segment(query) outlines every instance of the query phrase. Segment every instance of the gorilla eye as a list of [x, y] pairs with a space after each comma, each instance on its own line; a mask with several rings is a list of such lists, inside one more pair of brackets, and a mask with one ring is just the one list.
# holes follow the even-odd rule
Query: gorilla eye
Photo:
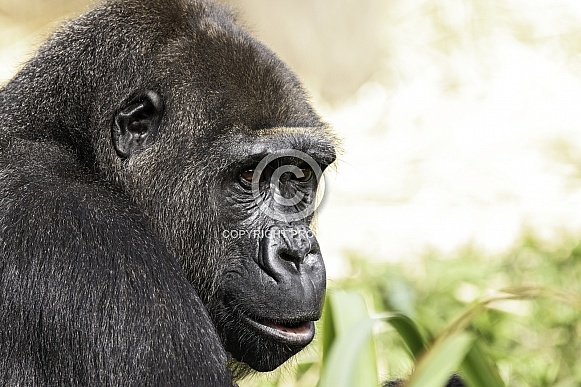
[[305, 167], [307, 168], [302, 168], [300, 169], [302, 174], [302, 176], [293, 176], [294, 180], [301, 182], [307, 182], [312, 179], [313, 174], [313, 170], [311, 168]]
[[248, 182], [252, 182], [254, 171], [254, 169], [250, 169], [243, 171], [240, 175], [242, 179]]

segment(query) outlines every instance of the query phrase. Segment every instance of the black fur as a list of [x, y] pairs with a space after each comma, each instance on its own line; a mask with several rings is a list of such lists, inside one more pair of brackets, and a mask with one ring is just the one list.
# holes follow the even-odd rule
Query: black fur
[[[457, 375], [452, 375], [445, 385], [445, 387], [465, 387], [465, 385], [462, 379]], [[390, 381], [384, 384], [383, 387], [405, 387], [406, 383], [406, 381], [402, 380], [398, 380], [394, 381]]]
[[[273, 53], [239, 28], [228, 10], [204, 0], [112, 0], [63, 27], [47, 41], [32, 60], [0, 92], [0, 379], [4, 385], [129, 385], [224, 386], [233, 384], [227, 364], [238, 374], [248, 367], [271, 371], [310, 342], [271, 334], [255, 325], [293, 330], [319, 318], [325, 286], [324, 268], [315, 238], [289, 239], [284, 232], [310, 232], [311, 214], [294, 221], [275, 220], [264, 214], [250, 198], [243, 173], [254, 168], [261, 157], [294, 148], [310, 155], [322, 169], [335, 159], [332, 140], [324, 124], [310, 106], [296, 77]], [[307, 202], [313, 200], [316, 181], [289, 180], [280, 192], [302, 191]], [[238, 239], [224, 238], [224, 230], [283, 231], [266, 237]], [[263, 199], [272, 200], [268, 185], [261, 185]], [[297, 163], [286, 156], [278, 163]]]

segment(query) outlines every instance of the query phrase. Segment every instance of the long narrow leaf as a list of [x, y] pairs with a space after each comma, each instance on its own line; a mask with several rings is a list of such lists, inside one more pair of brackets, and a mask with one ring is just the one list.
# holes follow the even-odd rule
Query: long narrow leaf
[[395, 328], [398, 333], [404, 341], [413, 359], [417, 359], [426, 349], [425, 340], [414, 321], [404, 314], [398, 313], [390, 313], [378, 316], [381, 320], [385, 321]]
[[334, 344], [326, 364], [322, 378], [319, 384], [320, 387], [351, 387], [355, 386], [362, 387], [366, 386], [375, 387], [379, 385], [376, 373], [368, 370], [362, 372], [358, 365], [361, 358], [361, 353], [366, 350], [366, 346], [371, 337], [373, 323], [373, 319], [367, 319], [354, 326], [350, 334], [343, 335]]
[[437, 342], [420, 360], [407, 386], [410, 387], [442, 387], [458, 367], [469, 351], [474, 340], [473, 335], [465, 332], [449, 335], [442, 341]]
[[378, 386], [376, 357], [372, 337], [372, 329], [373, 321], [369, 316], [364, 299], [357, 293], [341, 291], [334, 291], [329, 294], [325, 308], [325, 330], [332, 328], [331, 334], [324, 333], [323, 345], [324, 373], [320, 386], [335, 386], [339, 383], [346, 383], [345, 386]]
[[329, 355], [331, 351], [332, 345], [336, 338], [336, 334], [334, 326], [333, 310], [331, 304], [329, 294], [327, 296], [323, 311], [322, 328], [322, 358], [323, 366], [325, 367], [328, 360]]
[[362, 296], [355, 292], [341, 291], [337, 290], [330, 293], [329, 297], [333, 316], [333, 324], [337, 335], [343, 335], [351, 332], [355, 326], [362, 321], [369, 319], [369, 315], [366, 304]]
[[461, 368], [463, 372], [462, 375], [471, 387], [504, 387], [505, 385], [500, 376], [496, 368], [484, 354], [477, 342], [470, 350], [463, 362]]

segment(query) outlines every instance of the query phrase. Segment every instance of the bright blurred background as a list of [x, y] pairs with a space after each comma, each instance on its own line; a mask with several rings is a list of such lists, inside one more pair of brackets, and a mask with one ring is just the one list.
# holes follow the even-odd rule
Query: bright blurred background
[[[371, 311], [399, 310], [414, 319], [428, 332], [435, 333], [491, 289], [528, 285], [565, 291], [575, 298], [581, 291], [581, 36], [581, 3], [573, 0], [365, 0], [229, 0], [249, 29], [288, 62], [303, 80], [318, 110], [335, 128], [344, 145], [335, 170], [326, 177], [326, 194], [319, 212], [318, 232], [328, 268], [331, 288], [354, 289], [365, 296]], [[581, 315], [578, 309], [544, 296], [539, 300], [510, 302], [476, 317], [470, 329], [478, 333], [507, 386], [581, 386]], [[74, 16], [88, 7], [88, 2], [63, 0], [0, 0], [0, 84], [5, 83], [63, 18]], [[376, 348], [380, 378], [406, 376], [412, 367], [393, 331], [376, 327]], [[247, 385], [312, 385], [318, 371], [316, 348], [295, 364], [312, 364], [292, 376], [272, 375], [264, 381], [253, 379]]]

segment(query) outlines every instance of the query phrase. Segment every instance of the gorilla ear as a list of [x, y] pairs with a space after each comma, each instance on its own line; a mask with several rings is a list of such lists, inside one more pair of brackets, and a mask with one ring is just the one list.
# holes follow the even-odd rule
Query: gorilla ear
[[153, 91], [148, 90], [139, 93], [131, 97], [116, 113], [114, 123], [112, 130], [112, 141], [118, 156], [122, 158], [126, 158], [134, 154], [148, 145], [154, 140], [158, 132], [164, 108], [162, 100], [159, 94]]

